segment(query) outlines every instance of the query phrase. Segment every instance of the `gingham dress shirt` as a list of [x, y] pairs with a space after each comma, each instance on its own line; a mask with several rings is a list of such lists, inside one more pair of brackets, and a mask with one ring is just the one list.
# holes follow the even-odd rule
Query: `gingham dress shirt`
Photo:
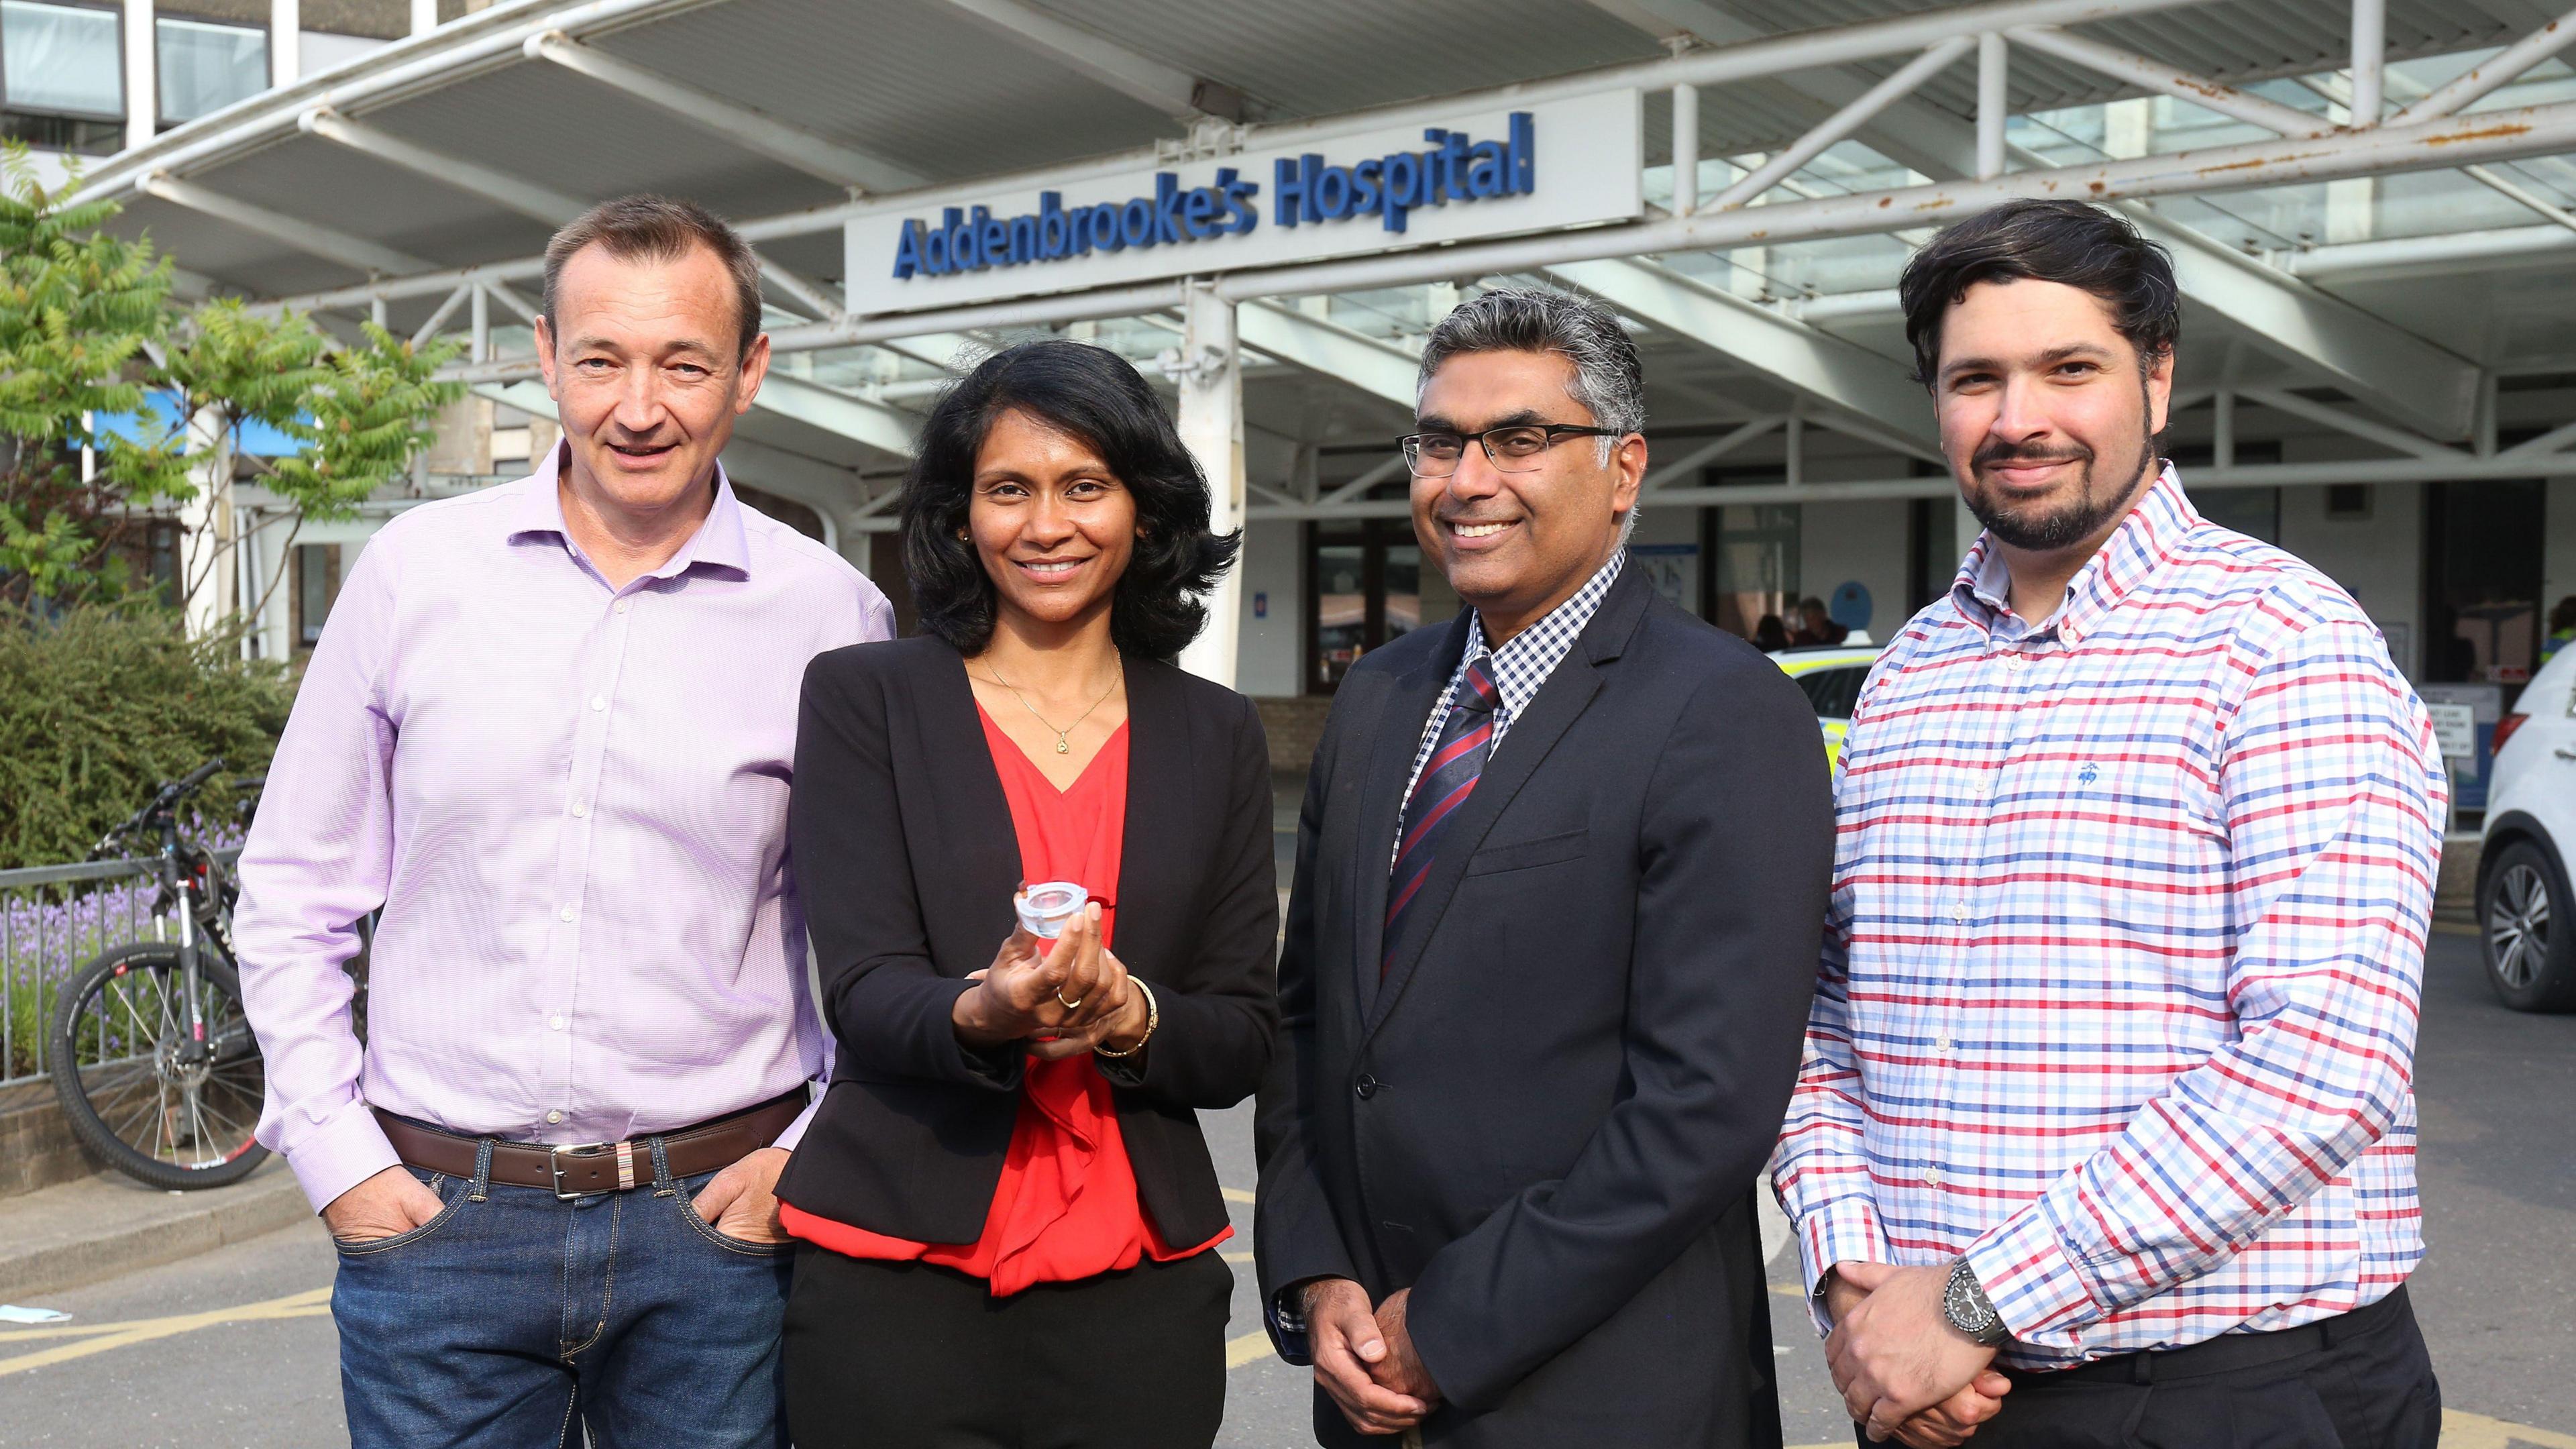
[[1907, 624], [1876, 664], [1854, 713], [1837, 790], [1838, 852], [1818, 995], [1773, 1176], [1801, 1241], [1808, 1283], [1839, 1260], [1930, 1264], [1965, 1255], [2013, 1334], [2004, 1362], [2029, 1369], [2298, 1325], [2376, 1302], [2421, 1258], [2411, 1077], [2422, 963], [2448, 785], [2426, 715], [2370, 620], [2341, 588], [2288, 554], [2200, 519], [2168, 469], [2037, 627], [2011, 613], [2005, 564], [1981, 539], [1950, 592]]
[[1469, 662], [1488, 654], [1500, 701], [1494, 712], [1493, 733], [1487, 747], [1487, 762], [1500, 747], [1512, 721], [1525, 710], [1584, 629], [1623, 570], [1626, 553], [1624, 546], [1570, 597], [1498, 648], [1489, 648], [1478, 615], [1470, 611], [1468, 637], [1459, 662], [1429, 714], [1405, 790], [1408, 798], [1433, 752], [1439, 733]]

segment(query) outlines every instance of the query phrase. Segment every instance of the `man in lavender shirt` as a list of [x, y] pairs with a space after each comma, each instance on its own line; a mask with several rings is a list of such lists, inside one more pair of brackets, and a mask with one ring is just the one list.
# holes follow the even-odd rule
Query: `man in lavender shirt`
[[[807, 990], [805, 928], [788, 869], [784, 828], [800, 675], [814, 654], [892, 633], [883, 595], [829, 550], [739, 504], [716, 460], [768, 366], [754, 256], [725, 224], [690, 203], [641, 197], [605, 203], [560, 231], [548, 249], [538, 350], [565, 439], [534, 477], [408, 511], [371, 541], [352, 572], [306, 673], [242, 861], [238, 934], [245, 996], [269, 1071], [259, 1139], [282, 1153], [339, 1245], [334, 1300], [351, 1437], [360, 1446], [560, 1444], [578, 1416], [592, 1444], [785, 1445], [776, 1346], [789, 1269], [771, 1188], [810, 1115], [807, 1084], [826, 1074], [827, 1039]], [[353, 1032], [347, 976], [360, 918], [378, 908], [364, 1049]]]

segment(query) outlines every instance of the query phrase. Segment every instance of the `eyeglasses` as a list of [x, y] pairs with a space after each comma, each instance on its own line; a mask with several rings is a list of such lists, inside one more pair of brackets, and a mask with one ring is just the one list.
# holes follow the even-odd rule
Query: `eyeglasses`
[[1578, 436], [1620, 436], [1617, 430], [1595, 426], [1550, 424], [1503, 426], [1468, 436], [1452, 432], [1430, 432], [1407, 435], [1398, 441], [1410, 471], [1421, 478], [1453, 476], [1471, 438], [1481, 446], [1490, 464], [1499, 472], [1522, 473], [1538, 470], [1548, 449], [1563, 438]]

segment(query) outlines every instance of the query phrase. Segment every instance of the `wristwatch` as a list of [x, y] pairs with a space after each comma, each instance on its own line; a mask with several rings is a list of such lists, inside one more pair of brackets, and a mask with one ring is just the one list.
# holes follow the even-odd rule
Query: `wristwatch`
[[2009, 1329], [1987, 1296], [1969, 1263], [1963, 1257], [1952, 1266], [1942, 1294], [1942, 1309], [1947, 1322], [1952, 1328], [1979, 1345], [1991, 1347], [2001, 1344], [2010, 1337]]

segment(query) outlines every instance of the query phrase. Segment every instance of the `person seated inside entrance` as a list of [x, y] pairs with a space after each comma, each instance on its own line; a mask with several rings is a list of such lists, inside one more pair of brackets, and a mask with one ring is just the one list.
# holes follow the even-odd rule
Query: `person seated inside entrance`
[[818, 952], [823, 1010], [839, 1046], [832, 1084], [778, 1194], [799, 1250], [784, 1339], [790, 1430], [805, 1449], [865, 1444], [1210, 1445], [1222, 1416], [1231, 1271], [1212, 1249], [1233, 1232], [1195, 1111], [1231, 1107], [1254, 1091], [1271, 1055], [1276, 912], [1267, 742], [1251, 702], [1170, 662], [1209, 620], [1201, 596], [1236, 556], [1240, 535], [1212, 533], [1209, 487], [1155, 395], [1127, 361], [1092, 346], [1049, 340], [1012, 347], [983, 362], [932, 410], [903, 497], [903, 555], [926, 635], [818, 657], [805, 676], [789, 840]]

